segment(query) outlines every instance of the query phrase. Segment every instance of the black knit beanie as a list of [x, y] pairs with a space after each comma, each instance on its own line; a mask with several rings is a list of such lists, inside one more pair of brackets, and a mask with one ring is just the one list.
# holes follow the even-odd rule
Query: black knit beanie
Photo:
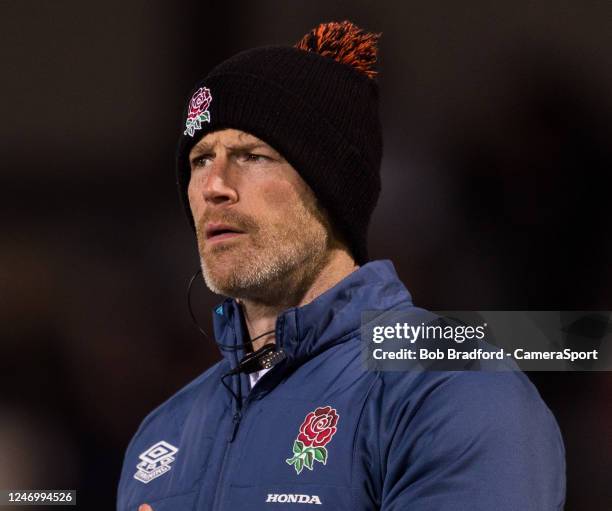
[[365, 32], [349, 22], [321, 24], [308, 34], [294, 47], [261, 47], [242, 52], [219, 64], [196, 87], [186, 108], [184, 130], [179, 141], [177, 155], [177, 175], [179, 191], [192, 227], [194, 223], [189, 206], [187, 192], [190, 176], [189, 152], [202, 137], [211, 132], [229, 128], [239, 129], [260, 138], [279, 152], [303, 178], [327, 212], [334, 226], [345, 239], [358, 265], [367, 262], [367, 232], [370, 218], [380, 193], [380, 166], [382, 154], [382, 139], [378, 111], [378, 88], [375, 80], [376, 42], [379, 35]]

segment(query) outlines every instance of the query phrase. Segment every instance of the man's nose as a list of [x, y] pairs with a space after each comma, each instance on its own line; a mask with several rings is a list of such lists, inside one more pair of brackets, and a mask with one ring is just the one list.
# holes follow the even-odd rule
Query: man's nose
[[209, 170], [203, 178], [201, 186], [201, 193], [205, 202], [210, 205], [219, 205], [227, 203], [233, 203], [237, 201], [238, 196], [232, 174], [231, 163], [226, 157], [217, 158], [212, 162]]

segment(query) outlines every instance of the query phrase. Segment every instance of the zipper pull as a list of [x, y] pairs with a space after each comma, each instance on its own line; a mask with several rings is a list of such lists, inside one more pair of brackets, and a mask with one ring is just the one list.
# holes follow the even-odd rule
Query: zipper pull
[[233, 442], [234, 439], [236, 435], [238, 427], [240, 423], [242, 416], [240, 411], [236, 411], [233, 416], [232, 421], [232, 426], [230, 435], [228, 439], [229, 442]]

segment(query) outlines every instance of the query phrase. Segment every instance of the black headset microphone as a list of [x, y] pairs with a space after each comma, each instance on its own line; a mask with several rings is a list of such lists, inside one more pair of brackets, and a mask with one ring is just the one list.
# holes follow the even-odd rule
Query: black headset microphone
[[[269, 369], [286, 358], [285, 352], [281, 349], [275, 351], [275, 344], [269, 343], [255, 351], [247, 353], [240, 361], [236, 367], [221, 377], [221, 381], [237, 400], [239, 402], [238, 398], [229, 386], [225, 383], [224, 378], [241, 373], [250, 374], [265, 369]], [[222, 351], [237, 351], [240, 349], [246, 349], [252, 346], [255, 341], [270, 334], [276, 331], [272, 330], [263, 333], [250, 340], [245, 343], [232, 345], [221, 343], [210, 337], [199, 324], [194, 314], [191, 303], [191, 289], [195, 280], [202, 270], [198, 269], [190, 279], [187, 289], [187, 304], [190, 315], [193, 322], [203, 336], [218, 345]]]

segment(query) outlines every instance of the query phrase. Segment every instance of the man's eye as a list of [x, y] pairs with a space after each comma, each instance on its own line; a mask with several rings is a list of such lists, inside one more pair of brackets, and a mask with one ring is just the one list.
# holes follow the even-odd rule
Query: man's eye
[[211, 159], [209, 156], [203, 155], [192, 159], [191, 164], [192, 168], [196, 168], [205, 166], [209, 163]]
[[267, 156], [261, 155], [259, 154], [249, 153], [244, 156], [245, 160], [249, 162], [260, 162], [267, 161], [269, 158]]

